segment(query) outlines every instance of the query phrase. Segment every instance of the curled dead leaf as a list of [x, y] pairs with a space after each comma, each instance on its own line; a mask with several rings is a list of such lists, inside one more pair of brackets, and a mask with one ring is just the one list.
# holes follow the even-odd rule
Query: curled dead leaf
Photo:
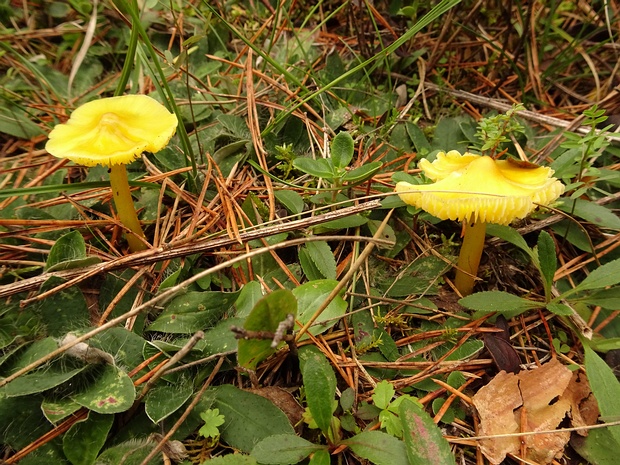
[[[571, 415], [577, 427], [592, 421], [592, 412], [584, 413], [582, 403], [589, 398], [589, 389], [583, 381], [554, 358], [539, 368], [514, 375], [502, 371], [489, 383], [481, 389], [472, 399], [480, 417], [480, 436], [555, 430], [567, 415]], [[494, 464], [500, 464], [508, 454], [520, 455], [521, 448], [525, 448], [525, 458], [544, 464], [552, 462], [554, 458], [561, 455], [570, 438], [570, 433], [565, 432], [483, 439], [480, 442], [480, 448], [489, 461]]]

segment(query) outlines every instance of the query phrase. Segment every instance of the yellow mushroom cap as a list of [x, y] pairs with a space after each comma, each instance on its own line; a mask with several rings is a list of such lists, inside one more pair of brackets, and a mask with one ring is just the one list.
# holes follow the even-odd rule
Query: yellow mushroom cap
[[437, 182], [426, 185], [414, 185], [404, 182], [397, 183], [395, 190], [405, 203], [416, 206], [441, 219], [476, 221], [506, 225], [516, 219], [524, 218], [539, 205], [547, 205], [557, 199], [564, 191], [564, 185], [551, 175], [555, 172], [547, 167], [522, 167], [507, 160], [495, 160], [489, 157], [466, 153], [462, 155], [456, 151], [438, 153], [436, 161], [421, 160], [419, 166], [429, 178]]
[[99, 164], [107, 166], [130, 163], [146, 151], [154, 153], [165, 147], [175, 133], [178, 119], [161, 104], [152, 98], [145, 95], [126, 95], [101, 99], [89, 102], [77, 108], [66, 123], [57, 125], [50, 133], [46, 148], [49, 153], [57, 157], [70, 159], [76, 163], [91, 166]]

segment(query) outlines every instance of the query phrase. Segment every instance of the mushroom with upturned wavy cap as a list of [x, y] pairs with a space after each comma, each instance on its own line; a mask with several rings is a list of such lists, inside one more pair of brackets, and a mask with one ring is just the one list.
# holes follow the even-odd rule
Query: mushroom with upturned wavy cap
[[540, 205], [547, 205], [557, 199], [564, 191], [564, 185], [558, 180], [552, 177], [554, 171], [549, 168], [526, 164], [522, 167], [520, 163], [509, 160], [496, 160], [490, 157], [466, 153], [462, 155], [456, 151], [445, 153], [439, 153], [432, 163], [425, 159], [420, 161], [419, 166], [428, 178], [436, 182], [426, 185], [414, 185], [404, 182], [397, 183], [395, 190], [404, 202], [422, 209], [443, 220], [464, 220], [465, 226], [464, 238], [457, 266], [455, 285], [462, 295], [469, 295], [473, 290], [474, 282], [481, 257], [487, 223], [506, 225], [517, 219], [524, 218]]
[[89, 102], [76, 109], [66, 123], [57, 125], [50, 133], [46, 148], [49, 153], [59, 158], [66, 158], [76, 163], [88, 166], [102, 165], [110, 167], [110, 182], [119, 219], [131, 232], [125, 236], [132, 251], [142, 250], [147, 247], [142, 229], [136, 213], [130, 192], [125, 165], [133, 161], [146, 151], [154, 153], [164, 148], [176, 131], [178, 118], [153, 98], [143, 95], [126, 95], [101, 99]]

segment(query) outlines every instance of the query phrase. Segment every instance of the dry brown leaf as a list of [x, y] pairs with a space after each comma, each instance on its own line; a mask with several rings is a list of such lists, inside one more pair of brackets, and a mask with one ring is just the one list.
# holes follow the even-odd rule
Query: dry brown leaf
[[[501, 372], [472, 398], [480, 418], [480, 435], [484, 436], [534, 431], [553, 430], [560, 424], [573, 404], [571, 396], [563, 397], [573, 373], [558, 361], [554, 359], [535, 370], [521, 372], [517, 375]], [[489, 461], [496, 465], [502, 462], [507, 454], [519, 454], [522, 440], [526, 450], [526, 457], [539, 463], [550, 463], [556, 455], [561, 454], [570, 437], [569, 433], [554, 433], [517, 437], [484, 439], [480, 441], [480, 448]]]
[[[598, 408], [598, 404], [591, 390], [585, 374], [580, 372], [575, 372], [568, 387], [563, 396], [569, 399], [571, 403], [571, 426], [576, 427], [593, 425], [597, 423], [600, 413]], [[588, 435], [588, 430], [578, 430], [576, 433], [584, 437]]]

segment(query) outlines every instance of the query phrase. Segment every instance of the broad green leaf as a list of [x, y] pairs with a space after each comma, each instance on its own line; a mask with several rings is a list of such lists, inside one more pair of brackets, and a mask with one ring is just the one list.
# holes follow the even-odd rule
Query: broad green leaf
[[81, 234], [77, 231], [72, 231], [60, 237], [55, 243], [50, 250], [48, 258], [46, 262], [45, 269], [49, 271], [50, 268], [57, 267], [63, 263], [86, 258], [86, 247], [85, 242]]
[[321, 158], [317, 159], [305, 158], [296, 158], [293, 162], [293, 166], [297, 169], [305, 173], [318, 178], [334, 179], [335, 175], [331, 160]]
[[364, 225], [368, 222], [368, 218], [358, 214], [326, 222], [312, 228], [311, 229], [315, 234], [319, 234], [325, 232], [336, 231], [344, 229], [353, 228]]
[[52, 425], [47, 422], [41, 411], [41, 396], [29, 396], [9, 398], [5, 395], [4, 390], [0, 390], [0, 433], [0, 440], [4, 447], [9, 447], [14, 450], [19, 450], [36, 440], [42, 435], [51, 429]]
[[125, 372], [113, 365], [104, 365], [99, 375], [87, 386], [79, 392], [71, 396], [72, 400], [85, 407], [93, 411], [104, 414], [108, 414], [122, 412], [128, 410], [133, 404], [135, 397], [135, 389], [132, 381]]
[[315, 452], [312, 456], [308, 464], [309, 465], [331, 465], [331, 456], [328, 450], [320, 449]]
[[238, 345], [238, 341], [235, 337], [234, 333], [230, 330], [231, 326], [243, 326], [245, 319], [233, 317], [223, 320], [218, 323], [211, 329], [206, 331], [203, 339], [204, 343], [203, 354], [208, 355], [218, 354], [236, 349]]
[[566, 199], [557, 207], [561, 210], [572, 215], [574, 215], [586, 220], [600, 227], [609, 229], [618, 230], [620, 229], [620, 219], [617, 214], [608, 208], [587, 200], [579, 198], [572, 200]]
[[331, 143], [331, 152], [330, 157], [333, 163], [333, 166], [337, 169], [342, 169], [346, 167], [350, 164], [354, 154], [354, 142], [352, 136], [347, 132], [339, 132], [334, 138]]
[[425, 465], [429, 464], [438, 465], [455, 465], [455, 460], [448, 443], [442, 435], [441, 431], [430, 416], [426, 413], [422, 407], [411, 401], [405, 400], [400, 404], [399, 415], [403, 425], [404, 437], [410, 465]]
[[63, 437], [63, 452], [73, 465], [92, 465], [95, 461], [100, 450], [106, 442], [107, 436], [113, 424], [114, 415], [103, 415], [93, 412], [89, 412], [88, 418], [73, 425]]
[[258, 301], [263, 297], [261, 284], [257, 281], [251, 281], [243, 286], [235, 303], [236, 311], [237, 309], [235, 316], [241, 318], [247, 317]]
[[145, 410], [148, 417], [156, 424], [163, 420], [176, 411], [189, 399], [193, 392], [192, 386], [188, 383], [179, 382], [174, 385], [167, 384], [156, 387], [149, 391], [145, 399]]
[[[316, 311], [324, 302], [327, 297], [333, 290], [338, 282], [334, 280], [314, 280], [293, 289], [292, 293], [297, 299], [299, 311], [297, 318], [300, 323], [305, 324], [313, 315]], [[321, 334], [333, 326], [338, 322], [338, 318], [343, 316], [346, 312], [348, 305], [339, 293], [329, 304], [317, 319], [312, 327], [310, 327], [309, 332], [314, 335]]]
[[620, 282], [620, 259], [616, 259], [597, 268], [588, 275], [575, 289], [582, 291], [592, 289], [600, 289], [605, 287], [614, 285]]
[[324, 279], [324, 275], [320, 272], [313, 260], [310, 258], [310, 254], [306, 247], [301, 247], [298, 252], [298, 257], [299, 263], [304, 274], [308, 281], [314, 281]]
[[[131, 440], [109, 447], [97, 458], [95, 465], [140, 465], [143, 461], [157, 445], [155, 441], [148, 439], [131, 439]], [[163, 465], [162, 454], [156, 454], [156, 456], [149, 461], [149, 465]]]
[[595, 351], [606, 353], [611, 350], [615, 350], [620, 349], [620, 337], [609, 338], [595, 337], [589, 342], [592, 349], [597, 350]]
[[370, 162], [352, 170], [346, 172], [342, 178], [343, 182], [353, 183], [357, 183], [369, 178], [381, 169], [383, 165], [381, 162]]
[[[286, 319], [288, 314], [296, 315], [298, 305], [297, 300], [291, 291], [287, 290], [277, 290], [260, 299], [244, 323], [244, 329], [252, 331], [262, 331], [275, 332], [279, 324]], [[258, 364], [276, 351], [271, 346], [272, 341], [268, 339], [240, 339], [238, 342], [238, 354], [237, 356], [239, 365], [249, 369], [255, 369]]]
[[44, 399], [41, 405], [41, 410], [50, 423], [56, 424], [66, 417], [80, 409], [80, 405], [74, 402], [69, 397], [64, 397], [59, 399]]
[[409, 136], [415, 147], [416, 151], [422, 155], [428, 154], [431, 150], [431, 146], [426, 137], [422, 129], [417, 125], [411, 122], [406, 123], [406, 129]]
[[3, 103], [0, 107], [0, 133], [4, 133], [22, 139], [29, 140], [36, 136], [43, 134], [43, 130], [33, 122], [31, 116], [15, 105], [11, 104], [7, 104], [7, 100], [3, 98]]
[[304, 246], [308, 254], [308, 256], [312, 261], [323, 277], [327, 279], [336, 279], [336, 262], [331, 249], [326, 241], [311, 241]]
[[407, 454], [407, 449], [404, 442], [394, 437], [379, 431], [366, 431], [350, 438], [342, 441], [342, 443], [347, 445], [355, 454], [362, 458], [369, 460], [376, 465], [410, 465]]
[[620, 443], [618, 443], [608, 429], [604, 429], [593, 429], [588, 431], [588, 436], [584, 437], [575, 434], [571, 439], [570, 444], [575, 450], [580, 455], [590, 464], [595, 465], [618, 465], [618, 452], [620, 449]]
[[551, 302], [546, 305], [547, 309], [551, 312], [557, 315], [564, 316], [568, 316], [573, 314], [573, 312], [570, 307], [564, 304], [557, 302]]
[[148, 331], [159, 331], [173, 333], [192, 333], [199, 330], [204, 330], [212, 326], [221, 319], [224, 314], [232, 307], [240, 292], [208, 292], [189, 292], [173, 299], [155, 321], [148, 327]]
[[547, 294], [550, 295], [550, 290], [553, 283], [555, 272], [557, 268], [557, 259], [556, 255], [555, 244], [551, 236], [545, 231], [541, 231], [538, 238], [537, 247], [538, 262]]
[[[601, 417], [614, 418], [620, 418], [620, 383], [609, 365], [602, 359], [588, 346], [584, 344], [586, 374], [592, 391], [597, 401]], [[620, 426], [615, 426], [608, 429], [612, 436], [615, 440], [617, 445], [620, 445]]]
[[513, 228], [509, 226], [492, 224], [488, 224], [486, 232], [488, 235], [497, 237], [516, 246], [525, 252], [531, 257], [536, 256], [520, 233]]
[[4, 389], [5, 395], [9, 397], [23, 396], [36, 393], [42, 392], [60, 385], [69, 380], [86, 369], [88, 365], [72, 369], [68, 369], [58, 362], [56, 362], [40, 370], [20, 376], [6, 385]]
[[275, 198], [292, 214], [299, 214], [303, 212], [304, 207], [304, 203], [303, 199], [301, 195], [295, 191], [286, 189], [274, 191]]
[[476, 293], [459, 300], [459, 303], [465, 307], [474, 310], [484, 312], [497, 312], [505, 315], [508, 314], [512, 317], [531, 309], [540, 308], [543, 304], [526, 299], [501, 291], [486, 291]]
[[35, 361], [59, 348], [55, 338], [48, 337], [34, 342], [30, 344], [11, 360], [7, 365], [7, 371], [2, 373], [4, 375], [9, 375], [29, 365]]
[[206, 461], [201, 463], [201, 465], [258, 465], [258, 463], [254, 457], [246, 455], [235, 453], [212, 458]]
[[253, 448], [251, 454], [259, 463], [267, 465], [276, 464], [295, 464], [301, 461], [314, 452], [322, 449], [326, 450], [326, 446], [323, 446], [315, 444], [295, 435], [286, 434], [277, 435], [266, 437]]
[[613, 310], [614, 309], [620, 308], [620, 287], [616, 286], [608, 289], [603, 289], [590, 294], [581, 295], [576, 297], [572, 295], [571, 300], [578, 300], [579, 302], [583, 302], [590, 305], [599, 306], [604, 308]]
[[220, 429], [222, 439], [231, 446], [243, 452], [249, 453], [257, 443], [267, 437], [280, 434], [294, 435], [295, 433], [286, 415], [267, 399], [252, 393], [241, 390], [231, 385], [223, 385], [215, 389], [215, 401], [213, 407], [218, 409], [225, 419], [225, 423]]
[[374, 392], [372, 398], [374, 405], [381, 409], [386, 409], [390, 403], [395, 393], [395, 390], [391, 383], [385, 380], [380, 381], [374, 389]]
[[[35, 305], [36, 311], [40, 316], [40, 320], [45, 326], [47, 330], [47, 334], [51, 336], [61, 338], [69, 332], [76, 330], [82, 330], [90, 326], [90, 317], [88, 305], [84, 296], [78, 286], [74, 286], [56, 293], [42, 300]], [[44, 284], [41, 289], [42, 292], [55, 287], [65, 281], [52, 275]]]
[[327, 432], [331, 422], [333, 411], [336, 388], [336, 378], [331, 365], [324, 355], [315, 346], [311, 345], [299, 348], [299, 355], [300, 367], [303, 380], [308, 407], [313, 419], [324, 434]]

